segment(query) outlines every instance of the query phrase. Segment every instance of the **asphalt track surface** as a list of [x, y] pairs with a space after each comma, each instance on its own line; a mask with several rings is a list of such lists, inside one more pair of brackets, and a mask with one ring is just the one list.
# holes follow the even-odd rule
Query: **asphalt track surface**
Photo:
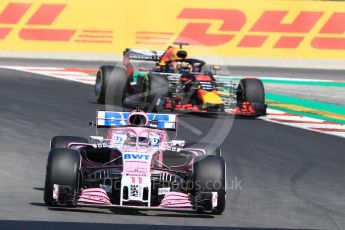
[[[48, 209], [43, 202], [43, 187], [46, 161], [50, 139], [56, 135], [71, 135], [88, 136], [94, 134], [94, 130], [87, 126], [88, 121], [93, 120], [96, 111], [105, 107], [95, 103], [92, 86], [10, 70], [0, 69], [0, 194], [0, 229], [149, 229], [156, 225], [154, 229], [185, 229], [185, 226], [194, 226], [189, 229], [217, 229], [221, 227], [228, 229], [244, 228], [248, 229], [267, 228], [284, 229], [288, 228], [301, 229], [345, 229], [345, 142], [343, 138], [336, 137], [258, 120], [236, 119], [222, 144], [223, 156], [227, 163], [227, 179], [230, 186], [227, 196], [227, 207], [223, 215], [215, 216], [153, 211], [141, 212], [134, 215], [126, 213], [115, 213], [109, 210], [93, 209]], [[183, 115], [181, 119], [183, 123], [192, 125], [199, 133], [182, 126], [179, 131], [179, 138], [195, 141], [207, 135], [218, 119], [210, 117]], [[231, 118], [221, 118], [224, 123], [232, 123]], [[34, 63], [37, 67], [42, 63]], [[69, 63], [75, 66], [79, 63]]]

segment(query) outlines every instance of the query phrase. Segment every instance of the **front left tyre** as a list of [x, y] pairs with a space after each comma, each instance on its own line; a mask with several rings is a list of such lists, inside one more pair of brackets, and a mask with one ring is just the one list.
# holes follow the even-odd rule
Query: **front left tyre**
[[[198, 212], [210, 212], [213, 214], [218, 215], [222, 214], [225, 209], [226, 197], [226, 166], [225, 162], [222, 157], [215, 155], [208, 155], [204, 156], [200, 156], [195, 159], [193, 166], [193, 181], [194, 189], [193, 193], [196, 198], [196, 207]], [[213, 193], [217, 193], [217, 202], [216, 206], [212, 208], [213, 197], [209, 196]]]

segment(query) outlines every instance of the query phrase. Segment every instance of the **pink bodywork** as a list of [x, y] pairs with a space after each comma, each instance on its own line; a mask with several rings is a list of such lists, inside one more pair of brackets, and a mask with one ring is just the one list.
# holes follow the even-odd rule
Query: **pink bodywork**
[[91, 203], [98, 204], [111, 205], [110, 199], [109, 198], [104, 190], [100, 188], [92, 188], [88, 189], [84, 189], [78, 201], [78, 202], [83, 203]]
[[[92, 188], [88, 189], [84, 189], [78, 201], [79, 204], [92, 204], [108, 206], [118, 206], [116, 205], [112, 205], [106, 193], [103, 189], [99, 188]], [[157, 208], [170, 209], [179, 208], [183, 208], [187, 210], [191, 210], [192, 206], [188, 195], [183, 193], [177, 192], [170, 192], [166, 194], [161, 203]], [[140, 207], [138, 206], [129, 206], [132, 207]]]
[[[153, 157], [162, 163], [163, 159], [162, 150], [169, 148], [168, 139], [166, 132], [162, 130], [143, 127], [116, 127], [108, 129], [107, 140], [106, 140], [108, 144], [112, 145], [112, 141], [115, 134], [122, 131], [135, 133], [137, 140], [135, 146], [114, 146], [117, 148], [124, 154], [129, 153], [145, 154], [150, 156], [150, 161], [139, 159], [128, 159], [130, 160], [123, 159], [123, 166], [122, 175], [132, 178], [138, 178], [142, 177], [145, 179], [150, 178], [152, 171]], [[166, 193], [160, 205], [155, 207], [143, 206], [113, 205], [107, 195], [106, 191], [100, 188], [91, 188], [87, 189], [83, 189], [78, 201], [79, 206], [117, 207], [128, 208], [153, 209], [178, 210], [188, 211], [192, 210], [192, 205], [187, 194], [176, 192], [170, 192]], [[151, 132], [160, 136], [160, 141], [159, 146], [141, 146], [137, 138], [142, 134]], [[75, 143], [70, 143], [67, 148], [74, 147], [78, 149], [84, 146], [91, 146], [97, 149], [97, 144]], [[184, 149], [192, 152], [195, 156], [207, 154], [204, 149]], [[186, 165], [175, 167], [171, 167], [175, 169], [186, 170], [192, 169], [193, 160]], [[157, 171], [157, 166], [155, 166], [155, 171]], [[162, 165], [159, 166], [163, 169]]]

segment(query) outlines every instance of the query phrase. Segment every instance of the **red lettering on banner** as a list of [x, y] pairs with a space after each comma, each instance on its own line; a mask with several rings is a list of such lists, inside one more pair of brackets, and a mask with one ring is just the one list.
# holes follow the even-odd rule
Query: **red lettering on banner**
[[24, 40], [44, 41], [69, 41], [72, 37], [76, 31], [77, 30], [65, 30], [45, 29], [22, 29], [19, 34], [20, 37]]
[[57, 17], [58, 17], [65, 7], [65, 5], [59, 4], [42, 4], [38, 10], [35, 13], [29, 20], [27, 24], [32, 25], [51, 25]]
[[339, 13], [334, 13], [326, 23], [320, 31], [320, 33], [324, 33], [339, 34], [343, 34], [345, 31], [345, 13], [341, 13], [337, 12]]
[[[335, 12], [329, 19], [320, 31], [320, 34], [343, 34], [345, 31], [345, 13], [341, 12]], [[333, 49], [344, 50], [345, 48], [345, 38], [320, 37], [317, 37], [313, 39], [311, 44], [313, 48], [320, 49]]]
[[11, 30], [11, 28], [0, 28], [0, 39], [5, 39]]
[[[53, 41], [67, 42], [71, 40], [77, 31], [76, 29], [55, 29], [51, 28], [52, 25], [64, 10], [67, 4], [51, 4], [47, 3], [45, 4], [39, 4], [37, 10], [31, 15], [26, 15], [30, 17], [25, 25], [32, 26], [37, 26], [34, 28], [27, 27], [21, 28], [17, 28], [21, 31], [17, 35], [22, 39], [28, 41], [55, 42]], [[35, 3], [9, 3], [0, 12], [0, 24], [10, 24], [14, 26], [19, 27], [18, 23], [27, 13], [30, 8]], [[6, 39], [8, 35], [13, 29], [6, 25], [3, 27], [0, 26], [0, 40]], [[96, 38], [101, 38], [101, 36], [93, 36], [89, 35], [90, 40], [76, 40], [73, 42], [86, 42], [109, 43], [113, 43], [110, 41], [100, 40]], [[98, 31], [98, 32], [107, 33], [111, 33], [113, 32], [108, 30]], [[83, 32], [92, 32], [97, 30], [85, 30], [84, 28]], [[78, 36], [82, 37], [83, 35]]]
[[213, 46], [222, 45], [228, 42], [233, 39], [234, 35], [224, 35], [208, 34], [206, 33], [208, 29], [212, 24], [210, 23], [189, 23], [185, 28], [180, 34], [176, 41], [184, 42], [188, 42], [191, 45], [198, 45]]
[[268, 37], [269, 36], [263, 36], [251, 35], [247, 35], [242, 39], [238, 45], [238, 47], [261, 47]]
[[310, 31], [323, 14], [323, 12], [310, 12], [304, 11], [300, 12], [296, 19], [290, 24], [286, 24], [280, 23], [289, 11], [265, 11], [251, 29], [250, 31], [257, 32], [275, 32], [302, 33], [306, 33]]
[[345, 49], [345, 38], [338, 38], [322, 37], [318, 37], [313, 39], [311, 44], [312, 46], [313, 47], [317, 49], [328, 49], [341, 50]]
[[297, 48], [302, 41], [303, 41], [304, 37], [288, 37], [282, 36], [275, 45], [274, 48], [293, 48], [291, 49]]
[[[224, 22], [219, 29], [220, 32], [240, 31], [242, 27], [246, 22], [246, 18], [242, 11], [236, 10], [212, 9], [201, 9], [185, 8], [180, 14], [177, 18], [188, 19], [199, 19], [220, 20]], [[187, 41], [193, 45], [200, 45], [213, 46], [222, 45], [230, 41], [234, 36], [230, 34], [214, 34], [206, 33], [212, 24], [213, 23], [189, 23], [180, 34], [176, 40], [179, 41]]]
[[21, 18], [22, 18], [29, 8], [30, 8], [31, 4], [27, 3], [9, 3], [7, 6], [0, 15], [0, 23], [3, 24], [14, 24], [18, 23]]

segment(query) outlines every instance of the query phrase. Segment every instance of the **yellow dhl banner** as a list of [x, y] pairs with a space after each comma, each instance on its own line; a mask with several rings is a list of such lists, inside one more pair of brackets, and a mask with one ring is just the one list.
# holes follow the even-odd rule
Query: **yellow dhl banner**
[[125, 1], [115, 0], [90, 1], [74, 0], [19, 0], [13, 1], [1, 0], [0, 5], [0, 50], [7, 51], [37, 51], [60, 52], [91, 52], [113, 54], [119, 54], [126, 48], [137, 48], [164, 49], [175, 41], [186, 42], [190, 44], [189, 50], [192, 55], [270, 57], [295, 58], [320, 58], [324, 59], [337, 58], [345, 59], [345, 2], [297, 1], [268, 1], [196, 0], [190, 1], [178, 0], [164, 4], [155, 0], [129, 0]]

